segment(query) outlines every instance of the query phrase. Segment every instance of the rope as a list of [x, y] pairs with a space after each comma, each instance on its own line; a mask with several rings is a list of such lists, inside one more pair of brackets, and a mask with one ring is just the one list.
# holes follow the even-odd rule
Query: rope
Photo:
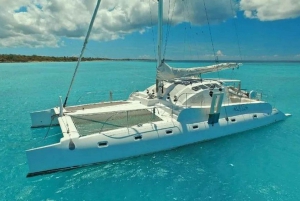
[[[184, 56], [186, 59], [186, 48], [187, 44], [186, 46], [187, 42], [187, 26], [185, 22], [184, 24], [184, 31], [185, 29], [184, 34], [184, 42], [183, 40], [184, 44], [184, 49], [183, 54], [184, 52]], [[185, 3], [187, 2], [183, 1], [181, 1], [185, 4], [183, 6], [185, 14], [184, 17], [184, 22], [187, 21], [187, 13], [186, 15], [187, 9], [185, 8], [186, 4]]]
[[176, 4], [177, 1], [175, 1], [172, 9], [171, 16], [171, 20], [170, 17], [170, 4], [171, 4], [170, 0], [169, 1], [168, 16], [167, 29], [165, 41], [165, 45], [163, 55], [163, 59], [165, 59], [166, 49], [169, 37], [171, 25], [170, 26], [170, 21], [172, 21], [173, 17], [174, 11]]
[[[192, 53], [193, 47], [192, 49], [192, 44], [195, 44], [196, 46], [195, 50], [196, 48], [195, 56], [196, 54], [199, 61], [200, 59], [201, 51], [200, 51], [201, 45], [202, 45], [198, 39], [199, 35], [197, 30], [196, 32], [195, 30], [194, 35], [191, 34], [191, 40], [192, 42], [190, 46], [191, 50]], [[189, 11], [191, 11], [195, 12], [193, 8], [197, 5], [192, 5], [192, 1], [188, 1], [190, 2], [190, 5], [189, 5], [191, 9], [188, 9], [188, 12], [190, 19], [192, 19], [192, 15]], [[192, 30], [192, 27], [190, 22], [190, 30], [191, 30]], [[193, 33], [192, 31], [189, 32], [192, 33]], [[193, 37], [193, 41], [192, 39]], [[199, 46], [200, 48], [198, 48]]]
[[[100, 56], [99, 51], [97, 51], [90, 49], [87, 47], [86, 47], [85, 51], [97, 58], [101, 57]], [[97, 52], [97, 54], [94, 53]]]
[[57, 118], [57, 115], [52, 115], [51, 117], [51, 121], [49, 126], [48, 127], [46, 134], [43, 139], [44, 141], [46, 139], [49, 133], [50, 129], [52, 126], [53, 121], [56, 116]]
[[[240, 60], [241, 63], [243, 59], [242, 60], [242, 55], [240, 45], [239, 35], [238, 34], [236, 21], [234, 19], [233, 22], [234, 28], [236, 36], [236, 37], [238, 48]], [[232, 13], [232, 15], [235, 15], [234, 9], [232, 3], [232, 2], [233, 1], [229, 0], [230, 1], [230, 5]], [[234, 68], [231, 73], [231, 79], [233, 79], [235, 77]]]
[[[193, 10], [191, 5], [190, 8], [192, 9], [189, 9], [189, 1], [185, 1], [186, 5], [185, 6], [185, 12], [187, 13], [187, 17], [188, 19], [192, 19], [192, 15], [190, 14], [190, 10]], [[192, 53], [192, 44], [193, 44], [195, 40], [193, 40], [193, 36], [194, 35], [190, 34], [190, 36], [188, 37], [190, 40], [188, 44], [189, 50], [190, 55], [194, 55]], [[194, 33], [192, 31], [191, 21], [189, 24], [189, 31], [186, 33]]]
[[206, 5], [205, 0], [203, 0], [204, 7], [206, 16], [206, 18], [209, 30], [210, 37], [212, 46], [213, 53], [215, 58], [215, 62], [218, 63], [218, 58], [216, 54], [214, 45], [212, 37], [211, 29], [208, 15]]
[[151, 25], [152, 39], [153, 45], [154, 55], [155, 61], [157, 58], [156, 51], [154, 37], [153, 22], [152, 16], [151, 5], [150, 1], [152, 0], [149, 0], [149, 9], [150, 17]]
[[[238, 46], [239, 53], [240, 59], [241, 62], [242, 60], [242, 55], [240, 45], [239, 37], [237, 29], [237, 26], [235, 20], [233, 20], [234, 28], [235, 28], [236, 38]], [[231, 9], [233, 16], [235, 14], [234, 11], [233, 7], [232, 2], [233, 1], [229, 0], [230, 2]]]
[[64, 118], [62, 118], [62, 121], [64, 125], [67, 130], [67, 133], [70, 137], [70, 132], [68, 123], [64, 121]]
[[[204, 8], [205, 10], [206, 18], [209, 30], [210, 37], [212, 46], [213, 53], [215, 58], [215, 63], [218, 64], [219, 62], [218, 56], [216, 54], [214, 45], [212, 35], [211, 28], [208, 15], [206, 5], [205, 0], [203, 0]], [[218, 77], [219, 81], [220, 79], [220, 77], [219, 70], [217, 71]]]

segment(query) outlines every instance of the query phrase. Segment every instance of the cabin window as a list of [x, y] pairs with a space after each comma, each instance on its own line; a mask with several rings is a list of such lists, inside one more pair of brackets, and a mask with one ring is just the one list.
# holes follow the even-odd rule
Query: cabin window
[[192, 87], [192, 90], [197, 91], [199, 90], [199, 86], [194, 86], [196, 87]]
[[203, 85], [199, 85], [200, 88], [203, 89], [203, 90], [209, 88], [207, 86]]
[[237, 120], [234, 118], [232, 118], [231, 121], [234, 122]]
[[166, 134], [172, 134], [173, 131], [171, 130], [166, 130]]
[[141, 140], [142, 138], [142, 136], [140, 135], [136, 136], [133, 138], [136, 140]]
[[257, 118], [257, 115], [255, 114], [254, 113], [253, 118]]
[[108, 146], [108, 142], [106, 141], [100, 141], [102, 142], [98, 142], [98, 147], [107, 147]]
[[198, 125], [193, 125], [193, 129], [198, 129]]

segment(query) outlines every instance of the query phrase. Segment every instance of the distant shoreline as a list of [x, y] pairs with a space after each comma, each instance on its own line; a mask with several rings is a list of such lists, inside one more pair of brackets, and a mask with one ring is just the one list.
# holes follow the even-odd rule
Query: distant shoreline
[[[78, 57], [69, 57], [65, 56], [61, 57], [48, 56], [28, 55], [7, 54], [6, 54], [0, 54], [0, 63], [17, 63], [36, 62], [76, 62], [78, 61]], [[143, 61], [154, 61], [156, 60], [146, 59], [131, 59], [127, 58], [123, 59], [100, 58], [88, 57], [82, 57], [81, 61], [128, 61], [132, 61], [136, 60]]]
[[[61, 57], [49, 56], [27, 55], [7, 54], [6, 54], [0, 54], [0, 63], [22, 63], [43, 62], [76, 62], [78, 61], [78, 57], [71, 57], [65, 56]], [[85, 62], [86, 61], [147, 61], [152, 62], [157, 61], [154, 59], [133, 59], [127, 58], [117, 59], [107, 58], [87, 57], [82, 57], [81, 61]], [[232, 62], [251, 63], [258, 62], [262, 63], [267, 62], [286, 62], [299, 63], [300, 61], [300, 60], [245, 60], [241, 61], [237, 60], [235, 61], [223, 60], [218, 62]], [[165, 61], [184, 62], [214, 62], [216, 61], [210, 60], [169, 60], [169, 59]]]

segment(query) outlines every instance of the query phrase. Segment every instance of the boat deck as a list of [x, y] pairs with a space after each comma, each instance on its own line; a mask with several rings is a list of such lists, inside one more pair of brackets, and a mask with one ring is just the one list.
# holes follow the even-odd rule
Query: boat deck
[[122, 128], [153, 122], [162, 121], [161, 116], [155, 113], [159, 113], [157, 108], [147, 106], [140, 103], [140, 101], [118, 101], [114, 102], [108, 102], [77, 106], [65, 108], [65, 116], [69, 116], [71, 118], [70, 121], [72, 121], [76, 128], [77, 132], [80, 136], [85, 136], [106, 131]]

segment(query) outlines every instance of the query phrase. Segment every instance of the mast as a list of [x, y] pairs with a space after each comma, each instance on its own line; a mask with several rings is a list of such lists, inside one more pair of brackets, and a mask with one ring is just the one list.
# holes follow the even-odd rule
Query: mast
[[[156, 69], [157, 71], [162, 62], [162, 53], [161, 55], [162, 49], [162, 42], [163, 28], [162, 30], [163, 22], [163, 0], [158, 0], [158, 31], [157, 52], [157, 69]], [[159, 93], [159, 82], [160, 82], [157, 78], [156, 80], [156, 92]]]
[[86, 35], [84, 43], [79, 57], [77, 63], [72, 79], [66, 96], [63, 106], [64, 107], [66, 106], [69, 94], [71, 90], [75, 77], [79, 66], [83, 55], [91, 32], [94, 22], [96, 16], [100, 5], [101, 0], [98, 0], [95, 8], [94, 11], [92, 18], [90, 22], [88, 31]]

